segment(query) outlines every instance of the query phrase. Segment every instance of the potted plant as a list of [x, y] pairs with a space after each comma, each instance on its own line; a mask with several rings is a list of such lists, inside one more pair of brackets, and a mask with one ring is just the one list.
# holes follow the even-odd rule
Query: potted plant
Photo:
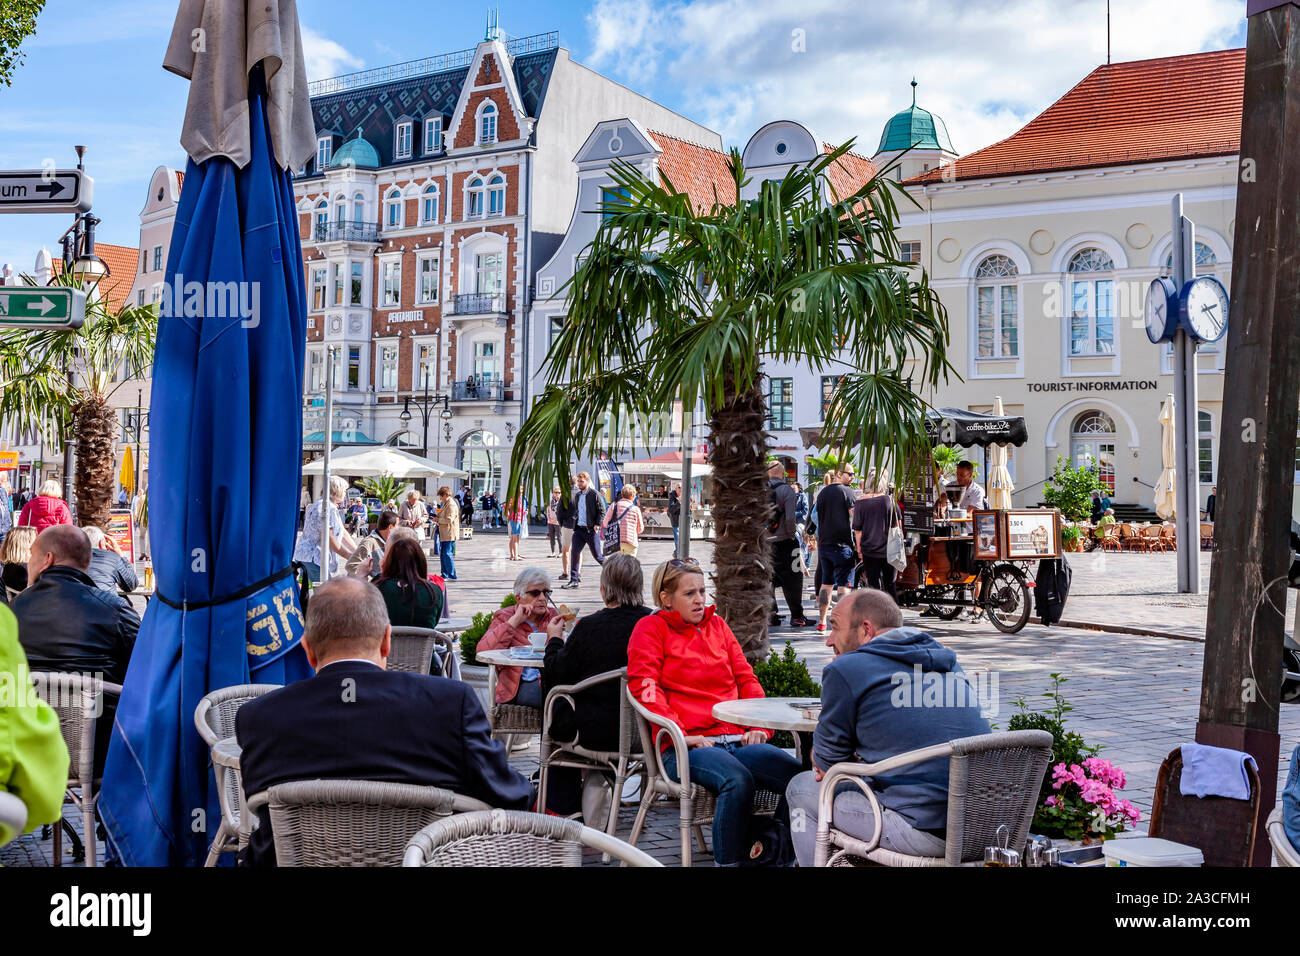
[[1083, 539], [1084, 529], [1074, 524], [1064, 524], [1061, 530], [1062, 543], [1065, 551], [1078, 552], [1083, 551]]
[[[753, 666], [754, 673], [767, 697], [796, 697], [821, 698], [821, 687], [811, 676], [805, 661], [796, 655], [792, 642], [787, 641], [783, 653], [778, 656], [777, 651], [772, 649], [769, 657], [755, 662]], [[775, 747], [792, 748], [794, 744], [793, 735], [786, 731], [776, 731], [771, 742]]]
[[1096, 468], [1071, 466], [1063, 456], [1058, 456], [1054, 474], [1045, 482], [1043, 497], [1046, 504], [1059, 510], [1064, 518], [1073, 522], [1083, 522], [1089, 518], [1091, 511], [1091, 494], [1094, 490], [1101, 491], [1106, 489]]
[[[473, 686], [486, 710], [494, 702], [487, 700], [488, 670], [487, 666], [478, 664], [475, 654], [478, 643], [490, 626], [493, 614], [485, 611], [474, 614], [469, 627], [462, 631], [458, 638], [462, 660], [461, 672], [462, 680]], [[518, 603], [512, 592], [502, 600], [500, 607], [509, 607]]]
[[1129, 800], [1117, 798], [1115, 791], [1126, 787], [1125, 773], [1109, 761], [1096, 756], [1101, 747], [1087, 745], [1080, 734], [1064, 729], [1065, 714], [1074, 708], [1065, 701], [1060, 689], [1068, 678], [1053, 672], [1051, 690], [1041, 695], [1052, 700], [1053, 705], [1046, 713], [1030, 712], [1023, 697], [1017, 698], [1015, 705], [1019, 711], [1009, 722], [1009, 730], [1038, 729], [1047, 731], [1053, 735], [1052, 757], [1040, 789], [1039, 799], [1031, 827], [1035, 833], [1084, 845], [1111, 838], [1140, 820], [1141, 813]]

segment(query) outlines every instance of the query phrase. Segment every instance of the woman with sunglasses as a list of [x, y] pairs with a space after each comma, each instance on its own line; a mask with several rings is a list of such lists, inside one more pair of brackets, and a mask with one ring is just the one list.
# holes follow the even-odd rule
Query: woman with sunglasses
[[[768, 743], [773, 733], [766, 729], [743, 728], [714, 718], [712, 713], [715, 703], [766, 696], [729, 625], [706, 602], [705, 577], [699, 565], [692, 559], [672, 560], [655, 569], [651, 590], [660, 610], [639, 620], [628, 644], [628, 691], [648, 709], [677, 723], [687, 743], [690, 779], [718, 796], [713, 825], [713, 854], [717, 866], [737, 866], [744, 852], [757, 789], [781, 794], [776, 817], [784, 824], [789, 824], [784, 789], [801, 768], [799, 760]], [[672, 780], [680, 782], [676, 750], [665, 735], [661, 763]]]
[[[526, 567], [514, 581], [515, 606], [497, 609], [488, 629], [477, 645], [478, 650], [506, 649], [531, 643], [532, 634], [546, 635], [539, 643], [543, 646], [550, 638], [563, 636], [564, 621], [550, 605], [551, 583], [548, 573], [540, 567]], [[494, 703], [519, 705], [541, 708], [543, 700], [538, 669], [526, 667], [499, 667]]]

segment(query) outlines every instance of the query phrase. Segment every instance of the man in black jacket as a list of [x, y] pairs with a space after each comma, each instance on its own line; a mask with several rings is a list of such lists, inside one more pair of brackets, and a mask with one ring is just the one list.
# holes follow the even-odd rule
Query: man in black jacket
[[574, 494], [571, 490], [569, 495], [562, 497], [557, 507], [557, 515], [561, 528], [561, 545], [560, 549], [562, 565], [562, 572], [558, 580], [569, 581], [570, 560], [576, 515], [574, 500]]
[[[773, 460], [768, 467], [769, 491], [775, 512], [769, 526], [769, 541], [773, 566], [773, 586], [781, 588], [791, 615], [790, 623], [791, 627], [806, 627], [813, 623], [806, 619], [802, 602], [803, 572], [796, 557], [799, 548], [796, 527], [797, 494], [785, 479], [785, 467], [779, 460]], [[772, 626], [779, 626], [782, 621], [774, 606], [770, 622]]]
[[673, 486], [669, 494], [667, 509], [667, 514], [672, 527], [674, 542], [674, 558], [680, 557], [679, 530], [679, 521], [681, 512], [680, 489], [680, 483]]
[[574, 529], [571, 558], [570, 580], [562, 587], [571, 589], [580, 586], [582, 551], [587, 546], [599, 565], [603, 560], [597, 549], [597, 535], [604, 515], [605, 501], [590, 483], [590, 475], [584, 471], [576, 476], [578, 489], [573, 498], [574, 516]]
[[[605, 561], [600, 577], [600, 590], [604, 608], [578, 620], [567, 640], [561, 635], [548, 640], [541, 677], [543, 694], [558, 685], [573, 685], [593, 676], [627, 667], [627, 645], [636, 624], [652, 611], [643, 604], [644, 581], [640, 562], [630, 554], [611, 554]], [[550, 725], [550, 737], [558, 742], [577, 742], [586, 749], [613, 752], [619, 750], [620, 683], [612, 680], [576, 695], [576, 712], [563, 700], [557, 701]], [[548, 772], [548, 809], [565, 814], [576, 812], [580, 779], [577, 771], [571, 768], [557, 768]], [[588, 825], [604, 830], [607, 820], [587, 821]]]
[[[306, 617], [305, 650], [316, 675], [243, 704], [236, 716], [236, 736], [241, 748], [241, 774], [245, 794], [251, 796], [282, 782], [311, 779], [347, 779], [394, 782], [439, 787], [506, 809], [526, 809], [532, 798], [528, 781], [509, 767], [504, 746], [491, 738], [486, 714], [468, 684], [439, 677], [386, 670], [392, 633], [384, 600], [375, 586], [355, 578], [335, 578], [314, 590]], [[263, 806], [244, 859], [252, 866], [276, 865], [269, 811]]]
[[92, 546], [91, 563], [87, 573], [99, 588], [115, 593], [119, 591], [125, 596], [134, 591], [139, 585], [133, 566], [119, 551], [114, 541], [98, 527], [93, 525], [82, 528]]
[[[55, 525], [44, 530], [35, 538], [27, 567], [29, 586], [13, 601], [12, 610], [18, 622], [19, 634], [31, 671], [50, 671], [96, 676], [113, 683], [122, 684], [141, 620], [126, 600], [117, 594], [98, 588], [86, 572], [91, 566], [91, 544], [83, 530], [71, 525]], [[94, 772], [102, 773], [117, 703], [116, 696], [105, 696], [104, 711], [97, 719]]]

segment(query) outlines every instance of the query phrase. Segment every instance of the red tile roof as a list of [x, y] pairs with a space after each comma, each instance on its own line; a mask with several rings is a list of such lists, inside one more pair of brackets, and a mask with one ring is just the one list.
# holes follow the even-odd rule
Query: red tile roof
[[96, 242], [95, 247], [96, 254], [106, 263], [110, 272], [109, 276], [100, 282], [100, 294], [106, 299], [114, 313], [119, 312], [128, 302], [130, 293], [140, 262], [140, 251], [135, 248]]
[[178, 192], [179, 193], [183, 186], [185, 175], [184, 171], [176, 170], [175, 174]]
[[733, 206], [737, 200], [734, 181], [728, 166], [729, 154], [651, 130], [650, 136], [662, 150], [658, 158], [658, 168], [676, 190], [686, 193], [699, 211], [707, 211], [717, 202]]
[[[877, 173], [877, 168], [870, 160], [854, 152], [847, 152], [827, 170], [827, 174], [835, 191], [841, 199], [857, 191]], [[823, 144], [823, 153], [829, 155], [836, 148], [828, 144]]]
[[956, 160], [953, 169], [930, 171], [906, 181], [910, 184], [932, 183], [944, 178], [962, 180], [1012, 176], [1030, 173], [1167, 161], [1236, 154], [1239, 150], [1245, 63], [1245, 50], [1233, 49], [1099, 66], [1022, 130], [999, 142]]

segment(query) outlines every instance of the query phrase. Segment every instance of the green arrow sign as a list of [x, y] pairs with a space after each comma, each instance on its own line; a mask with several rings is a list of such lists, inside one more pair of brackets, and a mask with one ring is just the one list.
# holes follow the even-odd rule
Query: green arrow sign
[[25, 328], [76, 329], [81, 327], [85, 318], [86, 294], [81, 291], [68, 288], [34, 287], [30, 288], [0, 288], [0, 328]]

